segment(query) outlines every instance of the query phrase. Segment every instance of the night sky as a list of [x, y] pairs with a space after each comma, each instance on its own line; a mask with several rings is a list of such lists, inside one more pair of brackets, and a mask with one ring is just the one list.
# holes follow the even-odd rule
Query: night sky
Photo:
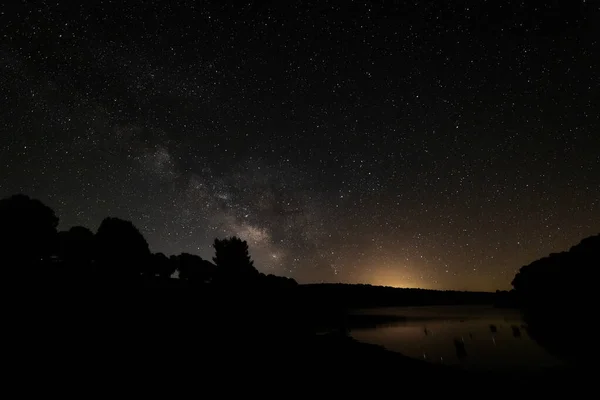
[[258, 270], [292, 277], [301, 282], [344, 282], [441, 289], [480, 290], [508, 289], [517, 268], [552, 252], [561, 251], [600, 231], [600, 1], [516, 1], [254, 2], [236, 7], [200, 1], [52, 1], [9, 1], [0, 10], [0, 197], [23, 192], [51, 206], [60, 218], [59, 230], [82, 224], [95, 231], [106, 215], [132, 220], [148, 240], [151, 250], [169, 255], [187, 251], [211, 259], [213, 238], [237, 234], [248, 241]]

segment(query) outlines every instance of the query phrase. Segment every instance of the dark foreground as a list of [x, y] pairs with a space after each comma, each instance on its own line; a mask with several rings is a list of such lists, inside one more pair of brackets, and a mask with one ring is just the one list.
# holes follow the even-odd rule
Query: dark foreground
[[287, 298], [285, 293], [229, 292], [187, 295], [178, 292], [138, 290], [122, 287], [97, 287], [93, 289], [49, 291], [31, 290], [16, 298], [6, 320], [10, 339], [5, 339], [4, 364], [10, 367], [7, 381], [15, 385], [21, 394], [74, 394], [84, 398], [106, 392], [111, 396], [174, 395], [184, 392], [195, 396], [262, 395], [285, 397], [339, 395], [357, 395], [361, 393], [394, 395], [411, 394], [428, 396], [434, 394], [493, 396], [501, 394], [550, 393], [560, 388], [568, 388], [571, 394], [586, 387], [589, 381], [583, 369], [553, 370], [541, 374], [523, 376], [468, 372], [408, 358], [376, 346], [359, 343], [343, 335], [317, 335], [314, 331], [315, 323], [329, 317], [334, 328], [338, 324], [336, 310], [327, 310]]
[[494, 396], [533, 394], [549, 394], [558, 390], [566, 390], [574, 394], [583, 390], [591, 382], [577, 371], [556, 370], [536, 375], [504, 375], [468, 372], [411, 359], [377, 346], [359, 343], [349, 338], [329, 336], [312, 336], [288, 342], [274, 341], [268, 343], [257, 338], [238, 339], [227, 337], [203, 344], [201, 349], [186, 349], [173, 342], [168, 348], [140, 348], [136, 346], [125, 346], [107, 349], [100, 345], [94, 348], [81, 348], [75, 353], [64, 353], [58, 348], [49, 348], [24, 361], [20, 368], [26, 381], [35, 380], [36, 385], [21, 384], [24, 392], [59, 393], [128, 393], [132, 391], [134, 395], [157, 394], [166, 391], [168, 396], [184, 394], [201, 395], [270, 395], [293, 397], [300, 395], [355, 395], [359, 393], [389, 395], [406, 393], [425, 396], [446, 394], [453, 397], [457, 395]]

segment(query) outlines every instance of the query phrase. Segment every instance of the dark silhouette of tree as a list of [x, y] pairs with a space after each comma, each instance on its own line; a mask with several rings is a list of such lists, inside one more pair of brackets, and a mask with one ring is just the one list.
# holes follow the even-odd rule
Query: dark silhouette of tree
[[207, 283], [211, 282], [215, 275], [216, 271], [216, 266], [210, 262], [203, 259], [199, 256], [186, 253], [182, 253], [181, 255], [171, 257], [176, 262], [176, 267], [179, 273], [179, 278], [195, 284], [202, 283]]
[[600, 265], [600, 234], [584, 239], [568, 251], [559, 253], [554, 253], [520, 268], [512, 282], [518, 303], [524, 314], [530, 336], [552, 352], [561, 357], [570, 361], [581, 362], [587, 357], [588, 351], [584, 346], [594, 339], [590, 336], [589, 341], [582, 337], [587, 332], [572, 329], [569, 324], [557, 320], [557, 316], [568, 315], [571, 320], [584, 321], [596, 311], [592, 307], [596, 271]]
[[583, 240], [577, 245], [572, 247], [569, 251], [551, 254], [547, 257], [537, 260], [528, 265], [522, 267], [513, 279], [512, 284], [519, 298], [520, 304], [529, 308], [533, 308], [541, 306], [546, 306], [550, 303], [557, 305], [567, 302], [571, 303], [582, 300], [581, 296], [588, 294], [582, 288], [590, 283], [591, 274], [600, 264], [600, 234]]
[[95, 236], [96, 258], [102, 275], [110, 276], [116, 279], [120, 277], [127, 279], [138, 277], [150, 268], [150, 253], [148, 244], [143, 236], [132, 222], [116, 218], [107, 217], [103, 220]]
[[58, 243], [59, 241], [57, 256], [64, 262], [70, 265], [75, 265], [83, 267], [89, 266], [93, 260], [94, 246], [94, 234], [87, 228], [80, 226], [75, 226], [66, 231], [62, 231], [58, 233]]
[[[45, 205], [40, 201], [22, 194], [19, 194], [0, 200], [0, 253], [5, 260], [17, 267], [17, 264], [30, 266], [39, 265], [49, 260], [56, 248], [58, 219], [53, 210]], [[16, 273], [25, 273], [24, 268]]]
[[147, 271], [147, 274], [153, 277], [158, 277], [164, 279], [168, 279], [175, 273], [176, 269], [176, 264], [171, 260], [164, 254], [159, 252], [151, 255], [150, 260], [150, 265]]
[[260, 276], [250, 256], [247, 242], [235, 236], [232, 237], [223, 239], [215, 239], [213, 246], [215, 250], [215, 257], [212, 259], [224, 276], [229, 282], [238, 281], [251, 280]]

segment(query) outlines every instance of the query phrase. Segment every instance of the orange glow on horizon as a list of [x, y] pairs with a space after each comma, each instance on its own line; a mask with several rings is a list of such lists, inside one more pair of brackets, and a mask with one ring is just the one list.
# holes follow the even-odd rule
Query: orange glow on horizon
[[383, 268], [372, 269], [364, 274], [363, 281], [372, 285], [393, 287], [400, 288], [411, 288], [432, 289], [432, 287], [421, 280], [416, 278], [406, 271], [399, 271], [395, 269], [382, 267]]

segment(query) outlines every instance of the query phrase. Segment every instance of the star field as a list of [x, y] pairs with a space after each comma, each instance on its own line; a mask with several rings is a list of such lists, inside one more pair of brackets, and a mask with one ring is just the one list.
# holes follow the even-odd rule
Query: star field
[[57, 1], [9, 2], [0, 12], [0, 196], [22, 192], [45, 202], [60, 216], [60, 230], [81, 224], [95, 230], [106, 215], [131, 220], [145, 236], [153, 251], [174, 254], [189, 252], [211, 259], [213, 238], [237, 234], [248, 241], [258, 270], [292, 277], [301, 282], [354, 282], [440, 289], [481, 290], [507, 289], [517, 268], [549, 253], [564, 250], [600, 230], [600, 2], [592, 1], [525, 2], [459, 1], [444, 5], [434, 1], [334, 2], [253, 2], [236, 7], [213, 2], [177, 1], [92, 1], [79, 4]]

